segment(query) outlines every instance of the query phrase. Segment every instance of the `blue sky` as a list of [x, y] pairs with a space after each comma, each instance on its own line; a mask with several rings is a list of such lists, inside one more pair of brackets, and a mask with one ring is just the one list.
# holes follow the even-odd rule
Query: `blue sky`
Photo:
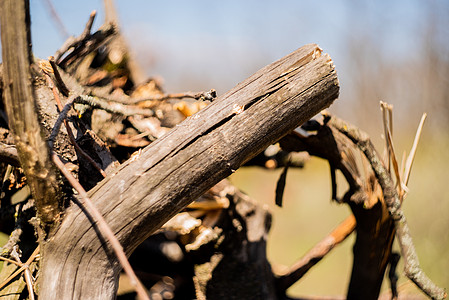
[[[246, 0], [210, 1], [202, 0], [182, 1], [116, 0], [115, 4], [119, 15], [120, 27], [138, 61], [148, 76], [161, 76], [166, 92], [200, 91], [214, 88], [222, 94], [264, 66], [282, 57], [307, 43], [316, 43], [329, 53], [336, 66], [341, 86], [340, 99], [332, 105], [331, 110], [352, 122], [359, 123], [366, 117], [356, 119], [354, 111], [347, 113], [347, 109], [360, 99], [354, 92], [360, 78], [361, 63], [365, 65], [365, 75], [383, 76], [382, 66], [390, 64], [398, 69], [415, 65], [429, 46], [449, 60], [449, 2], [444, 0], [415, 0], [380, 1], [364, 0], [307, 1], [281, 0], [277, 1], [257, 0]], [[33, 52], [40, 58], [51, 56], [65, 40], [58, 25], [51, 16], [47, 0], [31, 0]], [[97, 0], [59, 1], [51, 0], [69, 35], [80, 35], [91, 11], [96, 9], [98, 13], [94, 26], [94, 30], [104, 22], [103, 1]], [[413, 105], [409, 97], [423, 92], [426, 87], [415, 84], [422, 76], [417, 74], [411, 83], [396, 74], [390, 88], [397, 86], [412, 86], [415, 90], [402, 89], [398, 92], [375, 88], [376, 94], [369, 101], [370, 109], [378, 109], [379, 99], [400, 103], [397, 115], [407, 115], [400, 110]], [[433, 21], [438, 43], [426, 41], [426, 35]], [[429, 105], [419, 104], [412, 120], [419, 119], [421, 111], [432, 109]], [[364, 81], [371, 82], [372, 77]]]
[[[141, 1], [116, 1], [121, 27], [131, 46], [148, 75], [158, 75], [162, 76], [168, 89], [175, 91], [198, 88], [209, 89], [208, 84], [218, 85], [217, 90], [228, 89], [261, 67], [283, 56], [307, 43], [318, 43], [333, 59], [339, 70], [348, 64], [347, 49], [348, 38], [369, 37], [379, 40], [379, 51], [387, 51], [394, 57], [417, 54], [408, 50], [414, 48], [416, 34], [422, 24], [425, 11], [423, 1], [294, 1], [290, 0], [274, 1], [206, 1], [202, 0], [190, 1]], [[46, 0], [31, 0], [33, 50], [38, 57], [46, 57], [52, 54], [65, 40], [50, 15]], [[90, 12], [95, 9], [99, 12], [94, 28], [98, 28], [103, 19], [103, 1], [52, 1], [69, 34], [76, 35], [82, 31]]]

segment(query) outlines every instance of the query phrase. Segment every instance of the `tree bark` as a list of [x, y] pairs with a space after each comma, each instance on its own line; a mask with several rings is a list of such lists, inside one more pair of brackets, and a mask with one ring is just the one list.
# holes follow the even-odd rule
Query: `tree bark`
[[29, 28], [30, 21], [29, 12], [29, 4], [27, 0], [6, 0], [0, 2], [1, 14], [1, 32], [3, 67], [4, 85], [4, 100], [11, 130], [13, 131], [19, 158], [27, 178], [27, 182], [30, 187], [35, 200], [38, 214], [43, 223], [49, 225], [58, 220], [61, 209], [60, 205], [61, 194], [57, 179], [57, 173], [51, 162], [48, 147], [38, 118], [32, 83], [32, 77], [30, 67], [32, 62], [31, 43]]
[[[326, 54], [322, 54], [318, 46], [311, 44], [303, 47], [276, 62], [265, 67], [216, 100], [211, 104], [186, 120], [144, 149], [140, 155], [129, 160], [121, 166], [116, 174], [106, 178], [90, 191], [91, 198], [129, 254], [143, 241], [164, 223], [212, 186], [239, 168], [242, 164], [329, 105], [338, 97], [339, 88], [337, 76], [331, 58]], [[72, 205], [67, 210], [60, 227], [43, 246], [43, 258], [41, 271], [40, 294], [41, 299], [110, 299], [115, 297], [120, 267], [108, 243], [98, 235], [97, 227], [86, 219], [86, 214], [78, 205]]]

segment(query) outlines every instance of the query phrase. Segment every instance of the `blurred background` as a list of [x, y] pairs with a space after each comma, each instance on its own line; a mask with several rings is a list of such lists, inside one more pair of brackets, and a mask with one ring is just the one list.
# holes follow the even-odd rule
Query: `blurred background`
[[[162, 78], [166, 92], [205, 91], [213, 88], [222, 94], [259, 69], [308, 43], [316, 43], [333, 58], [340, 81], [340, 97], [330, 108], [331, 112], [367, 131], [380, 151], [384, 150], [381, 135], [383, 131], [379, 101], [386, 101], [394, 106], [394, 146], [400, 160], [404, 151], [409, 152], [422, 112], [428, 114], [409, 184], [410, 193], [403, 205], [424, 271], [440, 286], [449, 287], [449, 192], [446, 186], [449, 176], [449, 135], [449, 2], [444, 0], [423, 1], [413, 0], [385, 1], [352, 0], [320, 1], [267, 0], [229, 1], [150, 1], [137, 0], [133, 1], [115, 1], [121, 29], [137, 60], [148, 76]], [[349, 208], [330, 202], [330, 182], [327, 162], [313, 158], [303, 170], [289, 170], [283, 208], [274, 207], [275, 185], [281, 171], [270, 171], [253, 168], [240, 169], [230, 180], [254, 199], [269, 206], [274, 216], [274, 222], [268, 245], [269, 259], [277, 269], [290, 265], [322, 238], [350, 213]], [[69, 1], [31, 0], [33, 52], [41, 59], [53, 54], [70, 35], [80, 35], [91, 11], [96, 9], [98, 13], [94, 29], [101, 25], [104, 17], [102, 1], [82, 0]], [[353, 236], [332, 252], [288, 292], [293, 296], [310, 295], [344, 295], [350, 276]], [[402, 276], [400, 289], [412, 289], [412, 285]]]

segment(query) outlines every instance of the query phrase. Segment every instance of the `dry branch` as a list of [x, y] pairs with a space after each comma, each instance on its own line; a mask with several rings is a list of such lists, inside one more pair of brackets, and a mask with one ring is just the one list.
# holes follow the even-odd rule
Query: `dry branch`
[[0, 290], [18, 275], [23, 272], [27, 270], [32, 262], [34, 261], [39, 253], [40, 249], [39, 246], [38, 246], [31, 255], [25, 263], [20, 263], [15, 262], [21, 267], [18, 269], [4, 280], [4, 281], [0, 283]]
[[76, 98], [74, 102], [77, 103], [89, 106], [93, 108], [98, 108], [106, 111], [111, 113], [120, 114], [124, 116], [132, 116], [137, 114], [140, 115], [150, 117], [154, 115], [153, 111], [149, 109], [146, 109], [131, 105], [126, 105], [119, 103], [113, 103], [115, 102], [110, 103], [109, 101], [95, 96], [81, 95]]
[[401, 249], [401, 253], [404, 259], [404, 268], [406, 276], [410, 279], [424, 292], [433, 299], [445, 299], [447, 295], [444, 289], [440, 288], [432, 282], [422, 270], [419, 265], [419, 261], [416, 252], [405, 216], [401, 208], [401, 202], [398, 193], [390, 176], [374, 148], [367, 134], [339, 119], [332, 117], [331, 122], [332, 125], [351, 139], [361, 150], [370, 163], [378, 181], [382, 188], [384, 199], [391, 217], [394, 221], [396, 231], [396, 235]]
[[[255, 155], [324, 108], [329, 106], [338, 95], [338, 81], [331, 59], [315, 45], [307, 45], [276, 62], [262, 69], [198, 113], [190, 117], [148, 147], [139, 155], [122, 165], [118, 173], [105, 179], [90, 191], [90, 197], [106, 220], [122, 245], [126, 245], [125, 250], [128, 254], [153, 232], [174, 215], [216, 183], [226, 177]], [[66, 299], [76, 297], [95, 299], [113, 298], [120, 267], [108, 244], [100, 242], [92, 224], [86, 221], [82, 210], [76, 206], [71, 206], [67, 210], [63, 223], [43, 251], [45, 256], [42, 267], [41, 297], [48, 299]]]
[[283, 275], [278, 278], [276, 283], [278, 291], [285, 291], [292, 285], [298, 281], [308, 271], [316, 264], [337, 245], [346, 239], [354, 230], [356, 226], [356, 220], [353, 215], [351, 215], [341, 223], [327, 236], [318, 243], [305, 255], [301, 259], [291, 266], [289, 270]]
[[[51, 78], [46, 74], [47, 81], [51, 82], [53, 95], [57, 104], [58, 109], [61, 113], [62, 117], [57, 120], [48, 141], [51, 150], [53, 149], [53, 145], [60, 127], [60, 123], [59, 120], [62, 120], [66, 129], [69, 139], [71, 143], [75, 148], [78, 154], [84, 157], [103, 177], [106, 177], [106, 173], [102, 170], [101, 166], [94, 161], [77, 143], [72, 130], [67, 121], [66, 118], [69, 109], [70, 109], [75, 98], [73, 97], [70, 98], [65, 106], [62, 105], [61, 101], [54, 85]], [[59, 73], [56, 66], [53, 62], [52, 65], [55, 75]], [[58, 75], [60, 83], [65, 87], [65, 85], [59, 75]]]
[[[329, 123], [330, 116], [325, 114], [324, 119], [301, 127], [305, 130], [311, 129], [313, 133], [298, 134], [296, 130], [291, 134], [287, 136], [280, 141], [281, 148], [286, 151], [306, 151], [311, 154], [328, 160], [331, 172], [332, 190], [332, 199], [349, 204], [357, 222], [357, 235], [353, 250], [354, 256], [352, 273], [347, 295], [348, 299], [377, 299], [389, 257], [394, 234], [394, 227], [385, 205], [380, 202], [382, 192], [371, 171], [361, 168], [354, 157], [360, 152], [350, 139], [340, 132]], [[348, 183], [349, 188], [341, 199], [337, 198], [336, 170], [340, 170]]]
[[88, 196], [86, 191], [84, 189], [65, 167], [63, 163], [55, 153], [52, 153], [53, 161], [70, 183], [77, 191], [79, 195], [79, 201], [89, 216], [98, 227], [101, 232], [101, 235], [109, 241], [116, 254], [117, 258], [130, 279], [131, 284], [135, 289], [140, 299], [141, 300], [149, 299], [149, 298], [144, 287], [135, 274], [128, 260], [127, 259], [122, 247], [110, 228], [107, 224], [102, 216], [98, 211]]
[[91, 34], [91, 28], [96, 15], [96, 11], [92, 11], [87, 22], [84, 30], [82, 34], [76, 38], [72, 36], [67, 39], [61, 47], [61, 48], [56, 51], [55, 56], [55, 61], [56, 63], [60, 63], [60, 61], [63, 55], [72, 48], [76, 48], [81, 46], [84, 43], [86, 43]]
[[135, 99], [131, 99], [133, 100], [126, 102], [129, 104], [137, 104], [141, 102], [148, 101], [161, 101], [171, 99], [175, 99], [192, 98], [192, 99], [205, 101], [205, 100], [209, 101], [213, 101], [216, 97], [216, 92], [213, 88], [207, 92], [202, 91], [202, 92], [195, 93], [189, 92], [183, 93], [179, 93], [167, 94], [159, 95], [149, 98]]
[[48, 148], [38, 118], [31, 78], [30, 66], [32, 62], [31, 45], [29, 26], [30, 19], [29, 17], [28, 0], [7, 0], [1, 2], [1, 31], [4, 84], [4, 101], [9, 119], [10, 127], [14, 133], [16, 145], [21, 164], [34, 197], [39, 216], [44, 224], [51, 224], [58, 220], [61, 209], [60, 204], [61, 194], [56, 171], [51, 163]]
[[403, 176], [403, 183], [406, 187], [407, 186], [411, 170], [416, 152], [417, 146], [419, 142], [424, 122], [427, 116], [427, 114], [423, 114], [422, 118], [421, 118], [413, 144], [412, 148], [406, 162], [405, 168]]
[[[114, 25], [110, 24], [105, 25], [92, 35], [89, 32], [86, 36], [84, 32], [80, 37], [76, 38], [69, 38], [66, 42], [61, 48], [55, 55], [55, 61], [60, 67], [64, 68], [72, 64], [77, 60], [84, 57], [88, 54], [94, 51], [99, 47], [112, 36], [116, 33], [116, 29]], [[63, 55], [72, 48], [74, 49], [64, 57]]]
[[[126, 58], [128, 68], [130, 72], [130, 76], [135, 85], [143, 84], [147, 78], [140, 65], [136, 61], [133, 53], [129, 49], [125, 39], [119, 30], [111, 43], [108, 47], [109, 51], [109, 57], [113, 62], [122, 61]], [[117, 27], [119, 23], [116, 9], [113, 0], [104, 0], [105, 16], [105, 24], [115, 24]]]

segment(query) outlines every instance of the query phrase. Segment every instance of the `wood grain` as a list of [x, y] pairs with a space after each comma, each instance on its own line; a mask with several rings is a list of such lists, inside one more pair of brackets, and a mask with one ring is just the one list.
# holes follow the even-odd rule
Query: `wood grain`
[[[173, 216], [215, 184], [232, 173], [244, 163], [295, 128], [328, 106], [338, 97], [339, 86], [336, 72], [331, 59], [316, 45], [310, 44], [263, 68], [209, 105], [177, 126], [143, 150], [140, 156], [135, 156], [121, 166], [115, 175], [107, 177], [88, 193], [115, 233], [127, 252], [131, 253], [141, 242]], [[115, 294], [120, 267], [109, 246], [97, 234], [96, 228], [87, 219], [83, 211], [76, 205], [72, 205], [67, 211], [61, 226], [44, 248], [44, 260], [42, 265], [40, 297], [44, 299], [112, 299]]]
[[19, 158], [27, 178], [27, 183], [30, 187], [34, 198], [39, 218], [46, 226], [58, 221], [61, 210], [60, 206], [62, 195], [57, 178], [58, 174], [52, 164], [50, 159], [48, 147], [38, 118], [32, 83], [32, 75], [30, 69], [31, 61], [31, 41], [28, 28], [30, 23], [28, 1], [20, 0], [5, 0], [0, 3], [1, 21], [1, 33], [4, 83], [4, 101], [8, 116], [10, 128], [13, 132]]

